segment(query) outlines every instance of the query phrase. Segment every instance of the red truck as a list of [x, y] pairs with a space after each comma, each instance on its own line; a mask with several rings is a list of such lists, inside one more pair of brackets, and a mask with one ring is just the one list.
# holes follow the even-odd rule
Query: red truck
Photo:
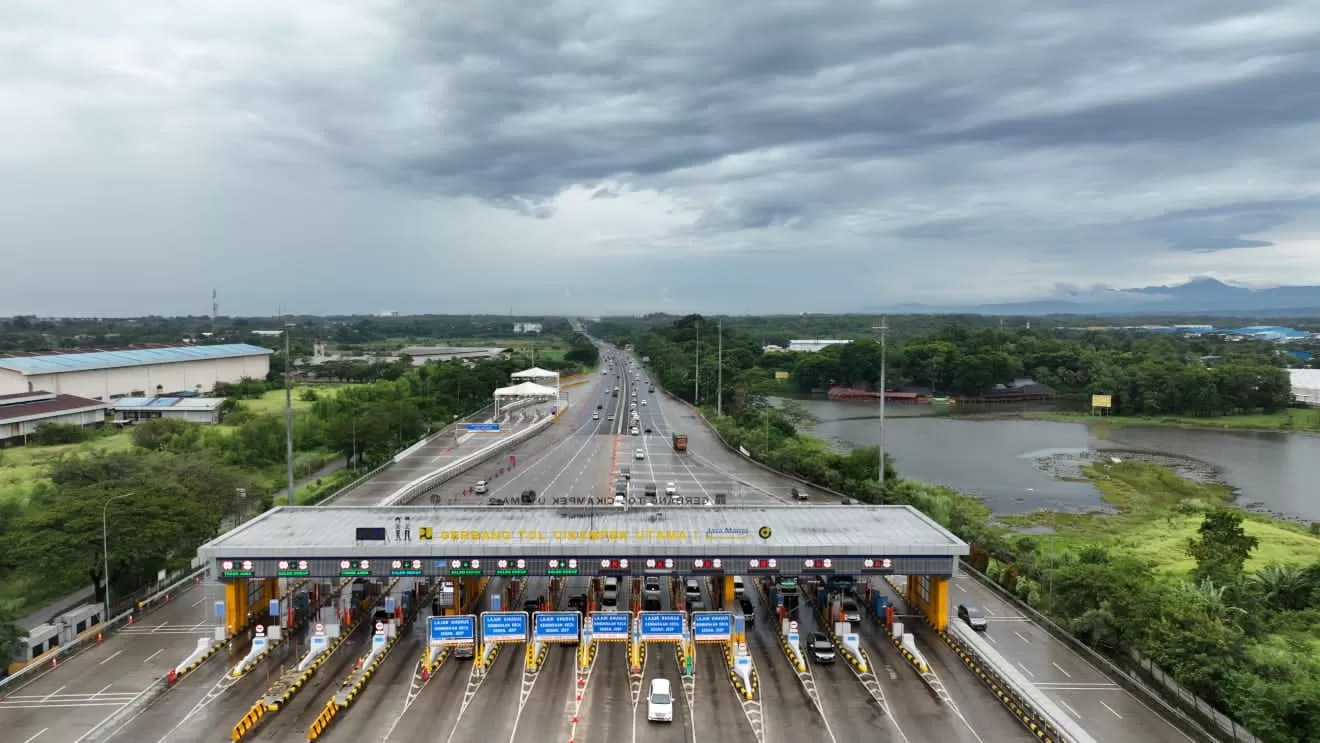
[[688, 439], [686, 434], [680, 433], [674, 433], [672, 437], [673, 448], [677, 452], [685, 452], [687, 449]]

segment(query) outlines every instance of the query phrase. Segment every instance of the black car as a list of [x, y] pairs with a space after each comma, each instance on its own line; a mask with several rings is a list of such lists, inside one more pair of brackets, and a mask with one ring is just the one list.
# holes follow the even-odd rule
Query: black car
[[569, 610], [574, 610], [585, 614], [587, 606], [587, 597], [584, 595], [577, 595], [569, 598], [568, 603]]
[[755, 610], [750, 600], [744, 597], [737, 600], [738, 611], [743, 615], [745, 625], [750, 626], [755, 624]]
[[813, 660], [818, 663], [824, 664], [833, 663], [836, 656], [834, 645], [826, 635], [822, 632], [812, 632], [807, 639], [807, 649]]
[[596, 407], [597, 410], [602, 410], [603, 408], [603, 404], [598, 404]]
[[528, 599], [523, 602], [523, 611], [530, 613], [539, 612], [544, 601], [544, 597], [536, 597], [538, 598]]
[[648, 427], [644, 428], [644, 433], [650, 435], [648, 434], [652, 434], [652, 428]]

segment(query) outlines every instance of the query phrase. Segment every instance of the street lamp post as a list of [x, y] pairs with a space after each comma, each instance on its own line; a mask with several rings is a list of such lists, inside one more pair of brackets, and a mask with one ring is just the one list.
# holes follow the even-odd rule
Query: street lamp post
[[879, 449], [879, 471], [878, 475], [880, 484], [884, 486], [886, 479], [885, 454], [885, 417], [887, 400], [886, 369], [887, 333], [889, 329], [885, 318], [882, 318], [880, 324], [871, 328], [880, 332], [881, 354], [880, 384]]
[[108, 507], [113, 501], [134, 495], [130, 492], [111, 496], [106, 500], [103, 506], [103, 575], [104, 587], [103, 591], [104, 605], [104, 614], [102, 618], [103, 623], [108, 622], [110, 618], [111, 603], [109, 566], [108, 559]]
[[291, 392], [291, 369], [290, 344], [291, 329], [296, 325], [287, 321], [284, 325], [285, 333], [285, 370], [284, 374], [286, 405], [285, 415], [286, 419], [286, 459], [288, 504], [292, 506], [295, 502], [294, 459], [293, 434], [293, 422]]

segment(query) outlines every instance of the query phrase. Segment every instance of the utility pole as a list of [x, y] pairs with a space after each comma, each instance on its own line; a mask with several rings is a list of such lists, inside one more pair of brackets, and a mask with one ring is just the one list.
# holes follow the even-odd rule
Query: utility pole
[[722, 343], [723, 339], [722, 326], [722, 319], [720, 319], [718, 327], [719, 336], [718, 341], [717, 364], [717, 416], [722, 416], [722, 399], [723, 395], [722, 382], [722, 373], [723, 369], [722, 360]]
[[699, 407], [700, 401], [699, 397], [700, 392], [700, 321], [699, 318], [696, 322], [696, 343], [695, 362], [694, 385], [694, 405]]
[[879, 470], [878, 477], [882, 487], [885, 483], [886, 479], [885, 452], [885, 419], [887, 399], [886, 373], [887, 351], [887, 333], [889, 329], [887, 325], [886, 318], [882, 317], [881, 322], [871, 327], [880, 333], [881, 353], [880, 386], [881, 399], [880, 406], [879, 457]]
[[291, 392], [291, 348], [290, 335], [294, 324], [286, 321], [284, 325], [285, 335], [285, 370], [284, 374], [286, 405], [285, 413], [286, 421], [286, 458], [287, 480], [287, 499], [290, 506], [295, 505], [294, 455], [293, 436], [293, 422]]
[[111, 496], [103, 503], [103, 580], [104, 584], [103, 591], [104, 606], [102, 620], [103, 625], [109, 621], [111, 609], [110, 578], [108, 558], [108, 507], [115, 500], [132, 496], [134, 493], [130, 492]]

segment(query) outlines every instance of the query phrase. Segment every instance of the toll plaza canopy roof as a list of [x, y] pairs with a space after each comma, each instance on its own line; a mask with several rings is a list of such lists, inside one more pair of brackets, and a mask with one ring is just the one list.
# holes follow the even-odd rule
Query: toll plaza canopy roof
[[217, 578], [325, 577], [349, 575], [360, 577], [463, 575], [572, 575], [719, 572], [742, 574], [765, 572], [793, 574], [816, 571], [883, 572], [912, 575], [954, 575], [957, 557], [969, 554], [967, 544], [910, 506], [784, 506], [693, 506], [566, 508], [535, 506], [449, 507], [280, 507], [267, 512], [200, 547], [199, 557], [213, 564]]
[[557, 397], [558, 393], [556, 389], [531, 382], [524, 382], [520, 384], [496, 389], [493, 396], [497, 398], [512, 397]]
[[537, 367], [532, 368], [512, 374], [510, 379], [521, 380], [553, 379], [561, 376], [556, 372], [547, 370]]

